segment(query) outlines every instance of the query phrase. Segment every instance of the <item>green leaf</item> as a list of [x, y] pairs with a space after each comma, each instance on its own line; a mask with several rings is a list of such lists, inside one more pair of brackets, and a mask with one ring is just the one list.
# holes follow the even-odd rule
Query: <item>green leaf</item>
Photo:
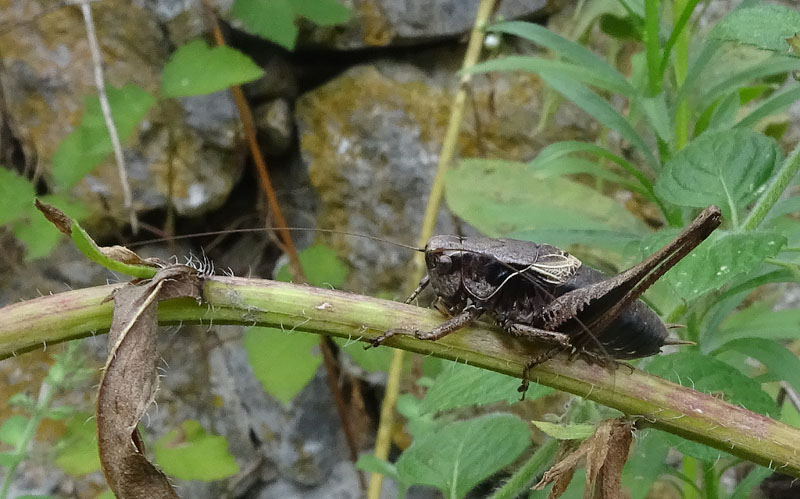
[[163, 94], [167, 97], [179, 97], [208, 94], [257, 79], [264, 74], [263, 70], [258, 66], [247, 56], [237, 50], [227, 46], [221, 46], [209, 47], [204, 40], [195, 40], [178, 48], [172, 55], [164, 68], [162, 80]]
[[353, 12], [346, 6], [335, 0], [289, 0], [291, 7], [296, 15], [304, 17], [316, 24], [322, 26], [331, 26], [345, 23], [351, 19]]
[[[80, 125], [62, 141], [53, 157], [53, 180], [62, 190], [70, 188], [106, 159], [112, 152], [111, 140], [100, 108], [99, 99], [94, 96], [86, 99], [86, 109]], [[141, 88], [133, 84], [128, 84], [119, 89], [109, 84], [106, 89], [110, 107], [120, 140], [124, 142], [134, 131], [154, 102], [154, 98]]]
[[55, 464], [66, 473], [72, 476], [81, 476], [101, 469], [97, 446], [97, 429], [95, 421], [89, 418], [89, 414], [83, 414], [75, 417], [68, 423], [66, 432], [59, 443]]
[[674, 140], [674, 127], [670, 113], [665, 100], [667, 95], [660, 93], [655, 96], [647, 98], [640, 98], [639, 102], [646, 117], [659, 138], [668, 144], [672, 144]]
[[712, 38], [755, 46], [762, 49], [785, 54], [789, 46], [786, 39], [800, 32], [800, 12], [796, 9], [768, 3], [760, 3], [753, 6], [735, 10], [717, 24], [708, 36]]
[[782, 159], [782, 152], [773, 139], [748, 129], [734, 129], [703, 134], [685, 148], [677, 153], [665, 166], [655, 187], [656, 193], [665, 200], [682, 206], [705, 207], [713, 203], [720, 207], [724, 216], [736, 225], [739, 215], [747, 205], [759, 196], [765, 183], [769, 180], [776, 166]]
[[731, 128], [735, 122], [736, 116], [740, 106], [739, 92], [733, 92], [722, 98], [717, 104], [711, 114], [707, 128], [707, 131], [727, 130]]
[[[651, 373], [702, 392], [712, 394], [722, 394], [725, 400], [734, 405], [740, 405], [752, 411], [772, 416], [778, 412], [773, 400], [761, 388], [760, 384], [749, 378], [733, 367], [716, 359], [693, 352], [683, 352], [655, 357], [645, 368]], [[686, 440], [674, 435], [664, 433], [664, 438], [682, 453], [704, 460], [716, 460], [721, 452], [707, 446]]]
[[597, 426], [590, 424], [557, 424], [544, 421], [534, 421], [531, 422], [540, 430], [551, 437], [560, 440], [582, 440], [588, 438], [594, 434]]
[[[313, 286], [339, 288], [344, 284], [348, 271], [346, 266], [333, 249], [322, 244], [315, 244], [299, 252], [299, 259], [309, 284]], [[287, 265], [283, 265], [276, 274], [275, 280], [290, 282], [292, 278]]]
[[703, 342], [702, 347], [704, 351], [713, 352], [729, 342], [744, 338], [760, 338], [774, 340], [793, 339], [800, 338], [800, 309], [773, 310], [765, 303], [758, 302], [729, 316], [718, 331]]
[[727, 342], [718, 352], [733, 350], [755, 359], [768, 368], [770, 372], [782, 380], [789, 382], [796, 391], [800, 391], [800, 359], [790, 350], [775, 341], [759, 338], [744, 338]]
[[[756, 80], [793, 71], [800, 69], [800, 58], [784, 56], [773, 56], [761, 62], [748, 66], [741, 70], [725, 78], [718, 83], [705, 90], [705, 88], [698, 88], [698, 93], [703, 90], [703, 93], [696, 97], [697, 101], [701, 103], [711, 102], [721, 96], [737, 90], [743, 86], [747, 85]], [[689, 92], [691, 89], [687, 87], [685, 91], [682, 87], [681, 92]]]
[[[519, 379], [498, 373], [459, 363], [449, 363], [442, 372], [438, 375], [419, 406], [421, 414], [442, 412], [454, 408], [475, 405], [482, 405], [502, 401], [513, 403], [520, 399], [517, 389], [520, 384]], [[526, 395], [526, 399], [533, 400], [553, 392], [552, 389], [533, 383]]]
[[372, 454], [362, 454], [355, 464], [356, 469], [366, 471], [372, 473], [378, 473], [391, 478], [397, 481], [398, 480], [396, 467], [392, 464], [376, 457]]
[[140, 278], [150, 278], [154, 276], [158, 269], [150, 266], [125, 263], [111, 258], [102, 252], [98, 246], [83, 228], [75, 221], [73, 220], [71, 236], [74, 243], [80, 252], [90, 260], [110, 270], [124, 274]]
[[33, 216], [25, 220], [13, 223], [13, 230], [16, 237], [26, 245], [26, 260], [30, 261], [48, 256], [55, 248], [61, 239], [62, 235], [50, 222], [40, 216]]
[[565, 78], [550, 71], [544, 71], [539, 74], [549, 86], [605, 126], [619, 133], [623, 138], [636, 147], [652, 166], [657, 167], [659, 163], [646, 143], [633, 127], [626, 117], [619, 113], [611, 104], [587, 87], [571, 79]]
[[551, 49], [577, 66], [583, 68], [585, 72], [594, 74], [593, 79], [605, 80], [607, 85], [611, 85], [624, 95], [633, 96], [637, 94], [635, 90], [620, 72], [610, 65], [606, 61], [584, 46], [561, 36], [537, 24], [518, 21], [498, 23], [489, 27], [487, 31], [505, 33], [515, 35], [533, 42], [544, 47]]
[[489, 236], [494, 237], [521, 230], [542, 229], [609, 230], [646, 233], [647, 229], [644, 223], [611, 199], [584, 185], [562, 177], [541, 178], [523, 164], [496, 160], [466, 160], [448, 172], [446, 179], [446, 196], [448, 204], [455, 213]]
[[545, 72], [579, 81], [592, 86], [631, 97], [637, 95], [636, 91], [626, 79], [617, 73], [617, 78], [609, 79], [606, 74], [578, 64], [532, 56], [508, 56], [500, 58], [493, 59], [477, 64], [463, 70], [462, 74], [478, 74], [497, 71], [505, 72], [516, 71], [522, 71], [534, 74]]
[[24, 431], [28, 424], [29, 418], [21, 415], [14, 415], [6, 419], [0, 426], [0, 441], [11, 446], [15, 447], [20, 444], [22, 439], [24, 436]]
[[660, 432], [649, 430], [639, 430], [636, 436], [634, 453], [627, 461], [623, 470], [623, 484], [632, 494], [631, 499], [645, 499], [652, 485], [661, 474], [670, 446], [663, 438]]
[[319, 336], [300, 332], [290, 333], [275, 328], [251, 327], [245, 334], [243, 343], [255, 375], [259, 380], [266, 392], [284, 404], [288, 404], [308, 383], [313, 377], [322, 360], [314, 352], [319, 346]]
[[733, 492], [729, 497], [729, 499], [746, 499], [752, 496], [750, 492], [767, 478], [775, 472], [772, 469], [761, 466], [756, 466], [745, 478], [740, 481]]
[[237, 463], [228, 451], [228, 443], [225, 437], [206, 433], [201, 424], [193, 420], [187, 420], [182, 423], [180, 431], [176, 429], [169, 432], [157, 441], [154, 446], [156, 462], [169, 475], [184, 480], [212, 481], [236, 475], [239, 471]]
[[[713, 289], [717, 289], [737, 276], [751, 272], [767, 258], [776, 255], [787, 239], [779, 233], [766, 232], [731, 233], [718, 231], [666, 273], [664, 277], [684, 300], [691, 300]], [[646, 256], [653, 253], [673, 237], [677, 231], [664, 231], [642, 242], [640, 254]]]
[[4, 225], [10, 222], [21, 219], [32, 214], [33, 200], [35, 192], [33, 185], [26, 179], [13, 171], [1, 166], [0, 167], [0, 225]]
[[0, 452], [0, 467], [4, 467], [9, 468], [21, 461], [24, 457], [12, 452]]
[[373, 348], [368, 350], [364, 350], [364, 344], [354, 339], [332, 338], [340, 347], [357, 365], [369, 373], [378, 372], [387, 372], [393, 355], [394, 350], [390, 348], [380, 349]]
[[641, 31], [635, 22], [629, 17], [623, 17], [610, 14], [602, 14], [599, 20], [599, 28], [605, 33], [619, 40], [626, 40], [641, 41]]
[[429, 485], [438, 488], [447, 497], [463, 497], [478, 484], [516, 459], [530, 444], [529, 430], [526, 424], [517, 417], [507, 414], [490, 414], [479, 418], [451, 423], [415, 442], [400, 456], [396, 463], [396, 467], [401, 480], [407, 483]]
[[609, 251], [622, 255], [628, 245], [633, 243], [640, 244], [642, 238], [641, 234], [608, 230], [541, 229], [543, 230], [520, 230], [507, 235], [512, 238], [548, 244], [566, 249], [574, 245]]
[[757, 108], [753, 110], [736, 124], [737, 127], [748, 128], [754, 127], [758, 122], [764, 118], [783, 111], [800, 99], [800, 86], [795, 85], [782, 92], [777, 93], [762, 102]]
[[236, 0], [232, 8], [232, 14], [243, 22], [244, 26], [252, 33], [274, 42], [289, 50], [293, 50], [297, 39], [298, 31], [294, 21], [295, 14], [290, 0]]

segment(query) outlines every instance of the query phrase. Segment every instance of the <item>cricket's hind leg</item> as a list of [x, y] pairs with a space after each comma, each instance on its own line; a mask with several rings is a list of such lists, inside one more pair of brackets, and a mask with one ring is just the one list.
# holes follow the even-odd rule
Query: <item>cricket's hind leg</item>
[[427, 332], [416, 330], [392, 329], [387, 331], [377, 338], [369, 342], [365, 349], [378, 346], [387, 339], [397, 334], [411, 334], [416, 338], [422, 340], [434, 341], [442, 338], [455, 331], [470, 325], [483, 313], [483, 309], [476, 308], [471, 306], [466, 308], [458, 314], [431, 330]]

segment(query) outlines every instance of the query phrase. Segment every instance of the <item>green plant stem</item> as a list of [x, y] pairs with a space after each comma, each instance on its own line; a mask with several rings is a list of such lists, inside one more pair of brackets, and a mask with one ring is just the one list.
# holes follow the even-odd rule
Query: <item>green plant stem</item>
[[661, 79], [659, 73], [660, 60], [659, 25], [659, 14], [660, 0], [650, 0], [645, 3], [645, 23], [644, 40], [646, 47], [646, 55], [648, 71], [648, 96], [655, 96], [661, 89]]
[[[800, 430], [726, 402], [636, 370], [632, 372], [625, 368], [615, 370], [557, 357], [531, 371], [531, 380], [614, 408], [632, 417], [640, 417], [638, 425], [651, 426], [704, 444], [800, 478]], [[205, 280], [202, 305], [191, 299], [166, 300], [159, 305], [159, 322], [163, 324], [200, 323], [258, 325], [364, 340], [374, 339], [385, 331], [396, 328], [430, 330], [444, 320], [438, 312], [395, 302], [331, 290], [262, 280], [214, 276]], [[9, 305], [0, 310], [0, 358], [50, 344], [107, 330], [111, 324], [112, 302], [105, 301], [121, 283], [51, 295]], [[389, 346], [440, 357], [519, 377], [525, 361], [543, 352], [537, 346], [485, 327], [470, 327], [456, 332], [438, 341], [421, 341], [406, 335], [397, 335], [386, 341]]]
[[45, 381], [41, 385], [35, 408], [28, 420], [22, 435], [13, 452], [16, 458], [11, 466], [7, 468], [0, 495], [0, 499], [6, 499], [8, 492], [13, 481], [16, 470], [23, 460], [41, 422], [44, 418], [51, 403], [56, 390], [51, 384]]
[[697, 463], [702, 467], [703, 477], [704, 493], [705, 499], [718, 499], [719, 495], [719, 481], [715, 469], [715, 462], [701, 461]]
[[784, 161], [776, 175], [772, 176], [772, 180], [763, 194], [756, 203], [746, 220], [741, 224], [741, 231], [751, 231], [756, 229], [762, 222], [770, 210], [775, 204], [800, 169], [800, 142]]
[[[673, 68], [674, 70], [676, 83], [679, 87], [683, 85], [687, 78], [689, 59], [689, 51], [690, 33], [688, 29], [683, 29], [676, 38], [675, 43], [675, 60]], [[680, 100], [677, 104], [675, 115], [675, 143], [673, 147], [673, 152], [681, 150], [689, 142], [690, 112], [688, 101], [685, 98]], [[675, 0], [673, 4], [673, 12], [684, 12], [687, 8], [688, 0]], [[668, 57], [668, 53], [663, 56]]]
[[492, 495], [492, 499], [513, 499], [519, 496], [526, 488], [530, 487], [532, 483], [541, 472], [547, 464], [551, 462], [555, 455], [558, 447], [558, 440], [554, 439], [550, 439], [539, 447], [534, 453], [511, 477], [507, 482]]
[[[436, 172], [427, 203], [418, 242], [418, 247], [423, 247], [432, 236], [443, 197], [446, 173], [455, 156], [457, 142], [463, 119], [468, 87], [473, 75], [462, 71], [458, 88], [451, 107], [451, 111], [440, 154]], [[396, 350], [393, 354], [388, 374], [386, 391], [382, 402], [379, 427], [377, 433], [374, 454], [378, 459], [387, 460], [390, 444], [390, 433], [393, 425], [395, 405], [398, 397], [404, 357], [403, 350]], [[461, 69], [468, 69], [476, 64], [480, 56], [485, 34], [485, 27], [495, 7], [495, 0], [480, 0]], [[418, 253], [414, 259], [409, 284], [409, 292], [415, 288], [425, 271], [423, 255]], [[382, 475], [372, 472], [367, 492], [367, 499], [379, 499], [382, 483]]]
[[[700, 494], [696, 487], [697, 479], [697, 470], [699, 464], [695, 458], [684, 455], [682, 461], [683, 473], [685, 477], [686, 483], [683, 490], [683, 499], [700, 499]], [[695, 484], [695, 488], [691, 486]]]

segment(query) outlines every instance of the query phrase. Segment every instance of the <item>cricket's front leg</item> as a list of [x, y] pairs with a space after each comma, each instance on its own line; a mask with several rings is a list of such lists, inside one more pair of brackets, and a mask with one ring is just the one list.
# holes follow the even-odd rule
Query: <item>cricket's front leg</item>
[[417, 330], [408, 330], [400, 328], [389, 330], [374, 340], [371, 340], [369, 345], [365, 346], [365, 349], [378, 346], [387, 339], [396, 334], [409, 334], [420, 340], [425, 340], [434, 341], [442, 338], [455, 331], [463, 328], [469, 325], [479, 318], [484, 310], [471, 306], [466, 308], [459, 313], [430, 331], [426, 332]]

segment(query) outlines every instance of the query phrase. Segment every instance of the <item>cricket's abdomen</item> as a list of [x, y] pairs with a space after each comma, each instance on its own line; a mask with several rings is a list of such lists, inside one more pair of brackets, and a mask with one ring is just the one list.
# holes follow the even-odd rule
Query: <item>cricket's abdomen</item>
[[[668, 330], [657, 314], [641, 300], [637, 300], [603, 331], [592, 332], [596, 340], [589, 339], [582, 342], [585, 349], [601, 354], [605, 354], [617, 359], [634, 359], [658, 354], [668, 335]], [[569, 281], [555, 290], [559, 296], [572, 290], [605, 280], [607, 276], [596, 269], [583, 265]], [[572, 335], [586, 334], [585, 329], [575, 321], [562, 331]], [[593, 307], [589, 306], [586, 310], [588, 315], [578, 313], [578, 320], [586, 324], [591, 323]], [[602, 350], [598, 344], [602, 345]]]

